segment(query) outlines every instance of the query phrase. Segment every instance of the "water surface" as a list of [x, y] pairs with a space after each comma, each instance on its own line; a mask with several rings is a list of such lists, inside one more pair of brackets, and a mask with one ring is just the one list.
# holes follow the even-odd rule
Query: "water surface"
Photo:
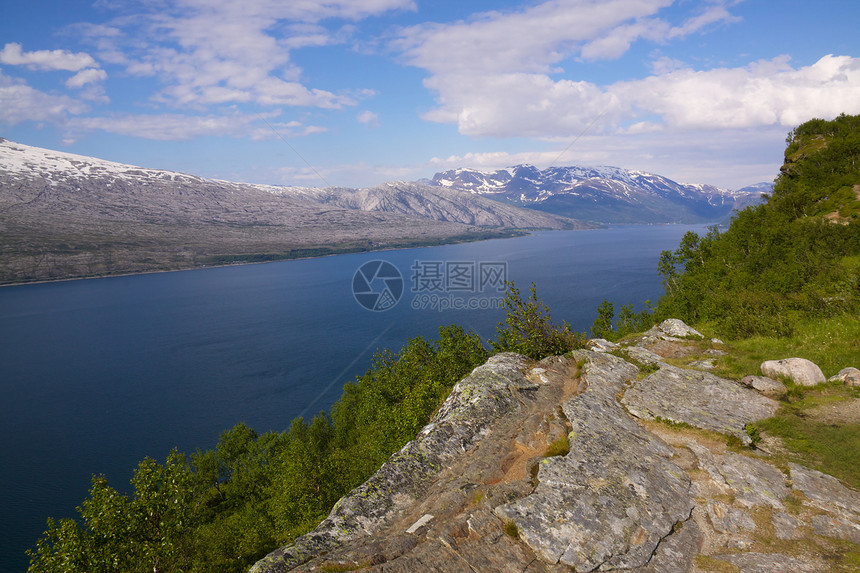
[[[88, 492], [91, 474], [104, 474], [115, 488], [127, 491], [133, 468], [146, 455], [162, 461], [173, 446], [187, 452], [214, 447], [220, 433], [242, 420], [258, 431], [284, 430], [297, 415], [311, 416], [336, 401], [344, 383], [367, 370], [375, 347], [399, 349], [407, 339], [419, 335], [434, 337], [440, 325], [458, 323], [489, 339], [504, 314], [499, 310], [414, 310], [411, 275], [414, 262], [503, 262], [525, 296], [532, 280], [557, 321], [566, 320], [578, 331], [588, 330], [604, 297], [618, 305], [656, 299], [662, 290], [655, 270], [660, 251], [675, 248], [686, 230], [704, 231], [700, 226], [632, 226], [589, 231], [544, 232], [525, 237], [446, 246], [156, 274], [16, 286], [0, 289], [0, 431], [2, 435], [0, 490], [4, 519], [0, 521], [0, 571], [26, 571], [25, 549], [35, 546], [48, 516], [71, 517]], [[377, 259], [389, 261], [402, 272], [406, 288], [398, 304], [386, 312], [371, 312], [358, 305], [352, 293], [353, 275], [363, 263]], [[488, 299], [502, 295], [487, 290], [470, 296]]]

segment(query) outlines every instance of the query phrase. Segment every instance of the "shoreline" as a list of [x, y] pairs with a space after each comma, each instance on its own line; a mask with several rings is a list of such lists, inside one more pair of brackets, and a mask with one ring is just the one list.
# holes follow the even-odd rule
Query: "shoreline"
[[[498, 236], [456, 240], [445, 240], [409, 246], [405, 245], [397, 245], [382, 247], [378, 249], [366, 248], [361, 250], [346, 248], [323, 254], [305, 256], [285, 257], [268, 260], [250, 260], [222, 263], [204, 264], [180, 268], [135, 271], [49, 279], [28, 280], [16, 282], [6, 282], [0, 283], [0, 288], [67, 282], [89, 280], [189, 271], [217, 268], [265, 264], [298, 260], [305, 260], [344, 255], [435, 247], [447, 245], [471, 243], [491, 240], [515, 238], [527, 236], [536, 231], [550, 231], [554, 229], [510, 229], [510, 232]], [[249, 255], [249, 257], [267, 255], [263, 253], [256, 255]], [[561, 229], [565, 230], [588, 230], [586, 229]], [[231, 256], [229, 255], [210, 255], [214, 256]]]

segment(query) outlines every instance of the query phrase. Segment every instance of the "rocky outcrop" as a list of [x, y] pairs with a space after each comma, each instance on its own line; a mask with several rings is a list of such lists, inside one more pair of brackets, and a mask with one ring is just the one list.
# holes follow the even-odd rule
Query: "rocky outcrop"
[[525, 392], [538, 388], [523, 375], [527, 362], [526, 357], [510, 354], [498, 354], [453, 387], [451, 394], [433, 420], [416, 438], [395, 454], [367, 481], [338, 502], [328, 517], [312, 532], [289, 546], [273, 552], [254, 566], [252, 572], [286, 571], [307, 561], [312, 557], [359, 537], [373, 534], [417, 501], [432, 481], [457, 458], [480, 442], [496, 420], [517, 406], [517, 392]]
[[[683, 345], [708, 344], [672, 323], [655, 328], [626, 348], [596, 342], [602, 351], [580, 351], [535, 363], [519, 355], [499, 354], [461, 381], [429, 425], [364, 484], [340, 501], [316, 530], [269, 555], [251, 570], [255, 573], [346, 570], [415, 573], [435, 571], [540, 572], [625, 570], [647, 573], [738, 569], [742, 571], [826, 571], [831, 565], [822, 556], [840, 555], [848, 544], [860, 542], [860, 494], [830, 476], [794, 463], [786, 465], [762, 450], [729, 446], [728, 435], [749, 443], [745, 425], [773, 414], [778, 404], [762, 393], [773, 393], [771, 388], [756, 389], [700, 371], [667, 364], [665, 354], [684, 355]], [[551, 457], [547, 446], [566, 439], [569, 449], [554, 447]]]
[[689, 477], [671, 461], [672, 450], [634, 422], [615, 398], [637, 371], [635, 367], [613, 356], [576, 353], [574, 357], [589, 360], [583, 377], [587, 390], [563, 403], [563, 412], [572, 425], [569, 454], [543, 460], [538, 466], [537, 486], [534, 492], [520, 500], [496, 507], [496, 515], [517, 525], [520, 537], [543, 561], [562, 564], [584, 571], [610, 567], [627, 569], [646, 565], [662, 539], [670, 535], [676, 523], [687, 521], [693, 508]]
[[826, 381], [824, 374], [818, 366], [809, 360], [801, 358], [786, 358], [788, 359], [765, 361], [761, 366], [762, 375], [772, 378], [782, 378], [790, 380], [796, 384], [806, 386], [813, 386]]
[[774, 400], [750, 391], [737, 383], [720, 378], [710, 373], [664, 365], [659, 370], [640, 381], [625, 393], [622, 402], [631, 414], [644, 420], [662, 419], [737, 436], [743, 443], [749, 443], [750, 439], [746, 432], [746, 425], [771, 416], [778, 410], [778, 403]]

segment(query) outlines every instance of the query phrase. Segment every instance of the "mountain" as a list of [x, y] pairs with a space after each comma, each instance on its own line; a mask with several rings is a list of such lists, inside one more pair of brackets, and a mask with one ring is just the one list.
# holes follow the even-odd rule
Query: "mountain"
[[611, 167], [552, 167], [541, 171], [532, 165], [521, 165], [486, 173], [472, 169], [456, 169], [438, 173], [429, 181], [430, 185], [456, 190], [466, 191], [515, 205], [582, 220], [598, 221], [602, 223], [692, 223], [722, 220], [731, 215], [732, 211], [761, 201], [761, 189], [756, 186], [749, 190], [730, 191], [709, 185], [678, 183], [660, 175]]
[[[467, 209], [471, 217], [432, 219], [415, 212], [365, 211], [316, 200], [311, 192], [286, 192], [284, 188], [214, 180], [176, 172], [138, 167], [24, 145], [0, 138], [0, 284], [7, 283], [187, 268], [217, 264], [261, 261], [344, 252], [371, 250], [510, 236], [512, 227], [565, 227], [562, 218], [521, 210], [525, 217], [517, 218], [515, 211], [490, 204], [499, 215], [482, 214], [479, 201], [472, 201]], [[424, 211], [435, 212], [429, 203]], [[476, 224], [462, 224], [466, 218]]]
[[379, 211], [478, 226], [555, 229], [583, 228], [587, 225], [565, 217], [519, 207], [466, 191], [414, 182], [394, 181], [370, 188], [357, 189], [337, 187], [321, 188], [276, 188], [274, 192], [295, 197], [303, 196], [324, 204], [365, 211]]

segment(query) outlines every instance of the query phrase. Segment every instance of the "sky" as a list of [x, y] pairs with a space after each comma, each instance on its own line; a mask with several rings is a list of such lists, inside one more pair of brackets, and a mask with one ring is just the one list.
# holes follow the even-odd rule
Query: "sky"
[[790, 129], [809, 119], [860, 113], [860, 3], [855, 0], [492, 0], [89, 0], [0, 0], [0, 136], [21, 143], [136, 165], [229, 180], [277, 185], [366, 187], [393, 180], [416, 180], [450, 168], [493, 170], [528, 162], [542, 168], [567, 165], [607, 165], [652, 172], [686, 183], [706, 183], [732, 189], [775, 179]]

